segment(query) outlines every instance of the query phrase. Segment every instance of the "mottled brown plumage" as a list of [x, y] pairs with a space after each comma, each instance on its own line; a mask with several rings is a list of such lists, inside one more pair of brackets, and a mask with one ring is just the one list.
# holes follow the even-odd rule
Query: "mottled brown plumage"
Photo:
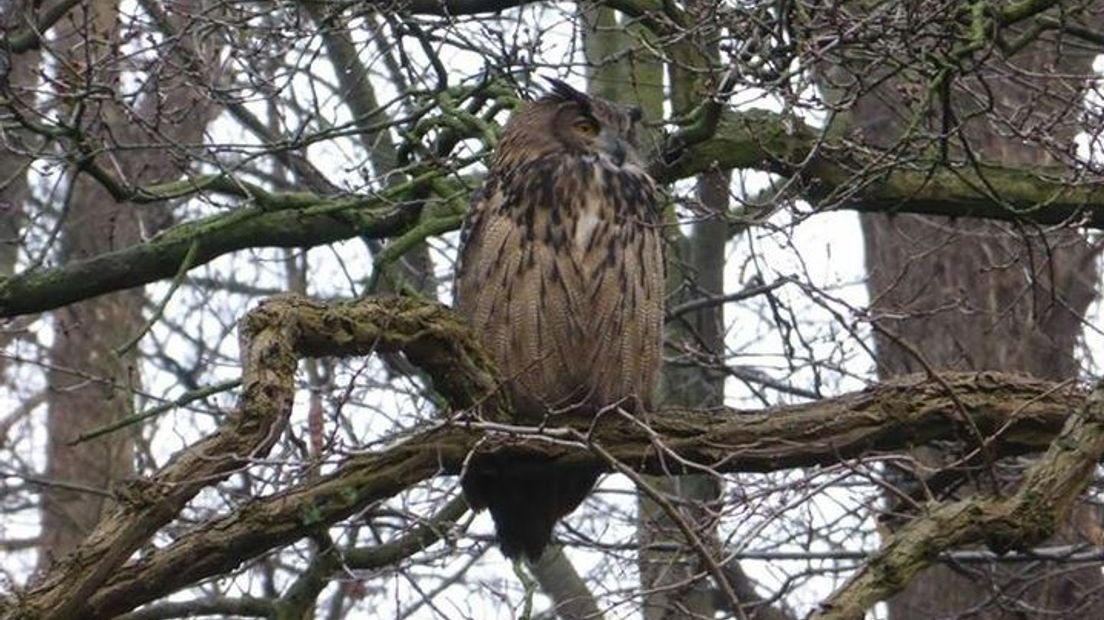
[[[483, 188], [474, 199], [463, 237], [456, 292], [458, 310], [467, 318], [507, 378], [507, 389], [519, 423], [540, 424], [560, 413], [593, 413], [616, 404], [634, 412], [648, 407], [659, 367], [664, 285], [661, 215], [654, 183], [646, 173], [637, 150], [636, 129], [641, 112], [578, 92], [555, 80], [550, 94], [517, 110], [507, 124]], [[523, 552], [535, 560], [548, 542], [554, 524], [580, 504], [598, 478], [595, 470], [570, 470], [541, 463], [498, 462], [483, 456], [462, 483], [473, 509], [490, 508], [503, 552], [512, 559]]]

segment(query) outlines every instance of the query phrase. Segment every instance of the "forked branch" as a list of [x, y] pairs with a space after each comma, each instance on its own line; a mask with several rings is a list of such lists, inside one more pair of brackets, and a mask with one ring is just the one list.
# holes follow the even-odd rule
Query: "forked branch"
[[[496, 450], [502, 458], [608, 468], [608, 457], [635, 471], [656, 474], [696, 472], [760, 472], [870, 458], [937, 440], [954, 440], [962, 435], [962, 408], [998, 455], [1045, 449], [1086, 396], [1075, 387], [996, 373], [949, 374], [939, 382], [914, 377], [826, 400], [753, 412], [667, 410], [636, 419], [612, 410], [595, 420], [544, 429], [507, 426], [495, 371], [463, 324], [444, 306], [402, 298], [370, 299], [329, 305], [289, 295], [271, 299], [249, 313], [242, 323], [243, 385], [239, 407], [216, 432], [178, 454], [155, 475], [117, 490], [118, 505], [75, 554], [56, 565], [40, 586], [9, 603], [2, 617], [58, 620], [112, 617], [231, 569], [274, 548], [297, 541], [433, 477], [459, 474], [472, 450]], [[401, 351], [424, 370], [454, 410], [454, 416], [426, 422], [422, 430], [385, 449], [352, 457], [330, 474], [251, 501], [235, 511], [197, 526], [168, 546], [130, 559], [198, 493], [265, 455], [286, 422], [292, 406], [296, 361], [302, 357], [363, 355], [380, 350]], [[927, 533], [946, 535], [932, 553], [911, 561], [930, 562], [940, 550], [973, 538], [956, 530], [1000, 536], [1001, 545], [1028, 544], [1057, 517], [1050, 510], [1068, 504], [1080, 492], [1101, 449], [1099, 400], [1093, 400], [1083, 416], [1076, 417], [1016, 498], [1000, 504], [985, 500], [937, 509], [904, 531], [897, 546], [928, 546]], [[853, 604], [844, 593], [830, 601], [834, 609], [858, 609], [890, 591], [883, 587], [866, 588]], [[898, 554], [888, 547], [871, 570], [895, 560]]]
[[1092, 392], [1078, 414], [1070, 417], [1043, 457], [1029, 469], [1018, 491], [1008, 499], [975, 498], [935, 506], [926, 514], [910, 522], [892, 535], [877, 554], [863, 565], [852, 579], [828, 599], [809, 620], [861, 620], [869, 608], [899, 591], [920, 571], [935, 562], [941, 552], [968, 544], [984, 543], [998, 553], [1013, 550], [1024, 550], [1051, 537], [1092, 479], [1092, 473], [1104, 452], [1104, 382], [1100, 382]]

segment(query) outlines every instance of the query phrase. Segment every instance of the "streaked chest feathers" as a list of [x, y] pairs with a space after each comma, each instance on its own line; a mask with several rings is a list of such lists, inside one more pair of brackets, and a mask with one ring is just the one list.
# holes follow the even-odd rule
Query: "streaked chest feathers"
[[[464, 233], [456, 288], [457, 308], [468, 320], [502, 371], [517, 422], [540, 423], [559, 412], [596, 413], [614, 405], [633, 410], [647, 409], [659, 366], [664, 284], [659, 205], [654, 184], [642, 168], [635, 135], [642, 111], [576, 91], [565, 83], [553, 80], [550, 93], [517, 109], [505, 127], [484, 185], [474, 198]], [[510, 558], [523, 554], [536, 561], [550, 539], [554, 524], [580, 504], [598, 479], [598, 469], [550, 467], [532, 463], [524, 468], [491, 455], [474, 461], [461, 483], [472, 508], [489, 507], [503, 552]]]
[[508, 387], [521, 417], [537, 417], [560, 411], [600, 408], [618, 403], [632, 409], [647, 406], [659, 366], [663, 305], [663, 254], [660, 210], [652, 180], [636, 166], [617, 166], [597, 156], [556, 154], [524, 162], [513, 167], [493, 170], [473, 211], [465, 239], [458, 288], [458, 307], [469, 319], [509, 379]]

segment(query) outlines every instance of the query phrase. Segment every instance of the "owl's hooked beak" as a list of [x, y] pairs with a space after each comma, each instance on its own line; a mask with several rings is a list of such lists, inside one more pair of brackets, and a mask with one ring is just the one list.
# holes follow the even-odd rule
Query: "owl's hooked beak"
[[621, 167], [624, 163], [627, 157], [628, 151], [628, 147], [624, 141], [610, 131], [604, 130], [599, 134], [599, 147], [601, 151], [608, 155], [616, 166]]

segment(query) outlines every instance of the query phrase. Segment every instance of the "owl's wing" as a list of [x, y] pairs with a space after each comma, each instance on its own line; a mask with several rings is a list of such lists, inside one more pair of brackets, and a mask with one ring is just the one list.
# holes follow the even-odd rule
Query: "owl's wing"
[[[488, 177], [483, 188], [475, 193], [461, 229], [459, 254], [454, 287], [455, 306], [461, 314], [471, 319], [474, 302], [477, 290], [473, 285], [478, 280], [478, 273], [487, 271], [489, 254], [487, 250], [487, 221], [492, 213], [501, 207], [502, 194], [497, 191], [492, 177]], [[501, 246], [504, 239], [498, 238], [497, 245]], [[491, 238], [490, 243], [494, 244], [496, 240]]]
[[[660, 364], [665, 286], [663, 238], [658, 218], [619, 218], [607, 207], [603, 221], [594, 232], [596, 250], [582, 254], [583, 271], [593, 276], [587, 280], [588, 299], [586, 305], [591, 343], [589, 367], [593, 369], [590, 382], [594, 391], [592, 396], [594, 404], [602, 408], [627, 398], [622, 404], [631, 408], [649, 407]], [[631, 195], [620, 194], [633, 213], [659, 209], [651, 195], [645, 195], [641, 201], [630, 201]], [[610, 208], [616, 201], [605, 194], [598, 194], [589, 198]], [[621, 184], [616, 184], [612, 191], [621, 191]]]
[[631, 392], [639, 399], [639, 404], [647, 411], [651, 406], [662, 358], [662, 332], [665, 319], [664, 305], [666, 293], [664, 243], [662, 228], [658, 217], [651, 222], [642, 224], [640, 233], [627, 250], [626, 260], [633, 266], [628, 270], [635, 276], [630, 286], [635, 318], [630, 334], [623, 342], [623, 358], [632, 360], [630, 367], [623, 369], [623, 381], [632, 386]]
[[581, 271], [561, 243], [551, 238], [564, 233], [550, 215], [556, 206], [543, 204], [543, 195], [527, 191], [503, 191], [498, 183], [491, 179], [475, 200], [462, 239], [456, 286], [456, 309], [464, 316], [507, 378], [517, 378], [510, 385], [511, 396], [521, 418], [538, 416], [569, 403], [582, 386], [587, 352], [585, 321], [590, 319], [578, 315]]
[[514, 294], [506, 265], [517, 263], [520, 247], [517, 228], [509, 219], [501, 214], [502, 194], [492, 187], [487, 187], [475, 198], [463, 233], [456, 285], [456, 308], [464, 316], [497, 363], [502, 365], [504, 360], [497, 354], [505, 343], [508, 311], [506, 300]]

